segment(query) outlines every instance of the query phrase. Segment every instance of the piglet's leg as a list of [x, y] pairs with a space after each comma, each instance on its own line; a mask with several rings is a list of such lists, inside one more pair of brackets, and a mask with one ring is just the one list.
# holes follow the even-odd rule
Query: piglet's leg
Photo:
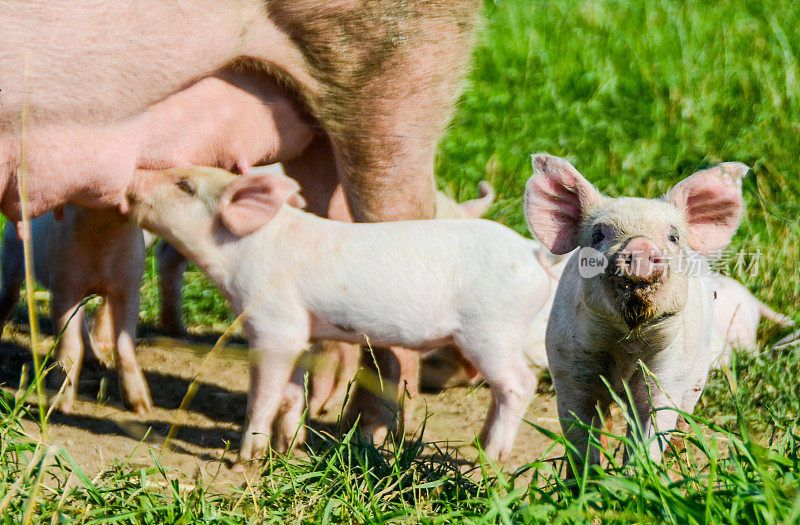
[[485, 379], [491, 388], [492, 402], [480, 438], [484, 451], [489, 458], [499, 460], [507, 458], [511, 452], [517, 431], [536, 388], [537, 377], [529, 367], [521, 350], [522, 346], [520, 339], [511, 336], [498, 340], [487, 335], [496, 332], [492, 327], [480, 327], [456, 338], [455, 342], [465, 359], [471, 363]]
[[506, 459], [510, 455], [519, 426], [536, 388], [537, 378], [520, 355], [518, 359], [507, 359], [502, 367], [484, 362], [475, 363], [476, 368], [480, 371], [490, 386], [492, 401], [480, 438], [485, 453], [490, 459], [501, 460]]
[[302, 426], [303, 413], [305, 405], [305, 378], [307, 369], [297, 365], [292, 372], [289, 382], [284, 390], [282, 405], [274, 424], [273, 445], [278, 452], [287, 453], [295, 446], [302, 444], [305, 440], [306, 433], [304, 424]]
[[256, 342], [257, 346], [250, 349], [250, 384], [248, 394], [246, 417], [239, 456], [236, 470], [241, 470], [241, 463], [263, 456], [269, 443], [269, 432], [283, 397], [293, 371], [295, 363], [302, 350], [302, 346], [298, 345], [288, 350], [283, 349], [264, 347], [263, 343]]
[[[692, 414], [697, 403], [705, 387], [707, 381], [710, 366], [709, 359], [702, 359], [695, 362], [692, 372], [693, 380], [684, 393], [680, 402], [680, 408], [688, 414]], [[690, 425], [683, 417], [679, 417], [676, 425], [676, 429], [682, 432], [690, 432]], [[673, 442], [678, 450], [685, 448], [685, 443], [682, 442], [681, 437], [677, 435], [673, 437]], [[677, 398], [672, 401], [678, 402]], [[702, 357], [708, 354], [701, 354]]]
[[419, 352], [401, 347], [392, 347], [391, 349], [400, 364], [398, 402], [400, 409], [400, 422], [402, 426], [399, 434], [402, 435], [411, 429], [414, 413], [419, 400], [420, 366], [420, 357]]
[[[411, 378], [402, 378], [404, 367], [403, 361], [406, 356], [400, 355], [391, 348], [373, 347], [369, 353], [365, 353], [362, 362], [366, 379], [364, 383], [356, 386], [344, 419], [346, 424], [352, 426], [358, 419], [362, 434], [374, 443], [378, 444], [384, 441], [389, 431], [396, 429], [396, 416], [400, 416], [401, 422], [404, 418], [398, 402]], [[418, 355], [412, 354], [411, 359], [418, 359]], [[409, 370], [408, 363], [404, 369]]]
[[[657, 374], [658, 383], [651, 377], [644, 378], [641, 372], [637, 372], [630, 382], [630, 387], [633, 395], [635, 415], [641, 425], [641, 430], [634, 428], [629, 428], [627, 437], [638, 439], [647, 444], [649, 457], [655, 462], [661, 462], [664, 450], [668, 443], [668, 439], [658, 437], [657, 433], [675, 430], [677, 424], [678, 414], [675, 409], [676, 403], [681, 403], [683, 396], [682, 386], [683, 380], [677, 375], [682, 371], [674, 370]], [[627, 449], [625, 460], [627, 461], [633, 451]]]
[[337, 346], [341, 343], [330, 341], [321, 341], [311, 354], [311, 368], [312, 372], [311, 391], [309, 406], [310, 413], [315, 416], [324, 413], [326, 405], [333, 396], [337, 386], [338, 369], [340, 360], [340, 353]]
[[126, 405], [139, 414], [143, 414], [150, 411], [152, 407], [152, 402], [147, 384], [142, 372], [137, 363], [135, 353], [135, 333], [139, 307], [139, 297], [138, 290], [127, 293], [113, 295], [108, 298], [114, 326], [115, 340], [116, 363], [120, 381], [121, 395]]
[[592, 465], [600, 464], [600, 454], [596, 447], [590, 444], [590, 431], [584, 425], [599, 429], [603, 423], [597, 413], [607, 414], [610, 403], [610, 395], [606, 386], [600, 379], [599, 372], [595, 381], [586, 381], [588, 374], [576, 375], [574, 371], [592, 369], [585, 363], [565, 363], [558, 368], [550, 368], [556, 393], [557, 407], [562, 431], [569, 442], [577, 451], [577, 457], [571, 453], [577, 472], [567, 469], [567, 477], [581, 476], [585, 460]]
[[182, 292], [183, 274], [189, 262], [173, 247], [162, 240], [156, 246], [156, 254], [160, 275], [160, 286], [162, 306], [161, 321], [163, 329], [172, 337], [183, 337], [187, 333], [182, 320]]
[[93, 352], [96, 358], [108, 368], [113, 367], [113, 355], [115, 344], [115, 336], [111, 312], [108, 300], [104, 297], [101, 304], [95, 312], [93, 333], [88, 336], [84, 335], [84, 342], [89, 341]]
[[342, 401], [347, 386], [354, 378], [360, 363], [360, 347], [349, 343], [330, 341], [321, 341], [317, 350], [312, 354], [311, 379], [311, 394], [309, 402], [309, 411], [312, 416], [316, 416], [326, 413], [331, 405]]
[[83, 308], [80, 304], [80, 298], [60, 290], [53, 290], [51, 305], [52, 318], [56, 329], [60, 336], [56, 351], [56, 359], [58, 364], [48, 373], [48, 386], [55, 391], [63, 388], [60, 399], [56, 397], [56, 402], [64, 413], [68, 413], [72, 411], [77, 392], [78, 379], [80, 374], [84, 350], [82, 342], [81, 331], [83, 320]]

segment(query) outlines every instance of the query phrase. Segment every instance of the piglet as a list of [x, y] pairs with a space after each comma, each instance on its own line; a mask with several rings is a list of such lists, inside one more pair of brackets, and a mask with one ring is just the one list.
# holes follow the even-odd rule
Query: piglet
[[250, 343], [250, 383], [240, 462], [264, 453], [278, 407], [284, 408], [274, 434], [277, 449], [285, 449], [298, 429], [303, 409], [303, 370], [294, 366], [309, 340], [326, 339], [348, 342], [426, 350], [450, 343], [490, 382], [493, 401], [481, 438], [488, 456], [501, 459], [510, 452], [521, 418], [535, 389], [537, 379], [527, 365], [525, 355], [533, 312], [539, 311], [550, 287], [545, 273], [537, 263], [533, 243], [500, 224], [482, 220], [422, 221], [350, 224], [323, 219], [293, 207], [301, 204], [296, 181], [280, 175], [253, 175], [240, 177], [212, 168], [177, 169], [140, 173], [127, 193], [132, 215], [141, 226], [162, 236], [208, 275], [225, 294], [237, 314], [245, 313], [243, 324]]
[[[186, 259], [175, 249], [162, 241], [157, 244], [155, 252], [160, 274], [160, 296], [162, 303], [162, 326], [168, 335], [175, 337], [182, 337], [187, 333], [182, 320], [182, 280], [187, 264]], [[458, 203], [441, 191], [436, 192], [435, 202], [436, 206], [435, 219], [476, 219], [482, 217], [488, 210], [495, 198], [494, 190], [488, 182], [483, 181], [478, 185], [479, 198]], [[343, 191], [337, 189], [333, 194], [329, 208], [340, 211], [336, 217], [326, 217], [352, 223], [352, 218], [348, 210]], [[333, 396], [333, 391], [339, 388], [332, 376], [326, 383], [320, 394], [314, 396], [318, 401], [312, 403], [320, 407], [315, 413], [323, 411], [325, 403]], [[252, 168], [251, 173], [256, 174], [272, 172], [277, 174], [280, 170], [270, 166]], [[333, 353], [340, 354], [340, 349], [336, 348], [326, 352], [334, 360]], [[352, 379], [352, 374], [344, 373], [347, 380]], [[353, 353], [347, 350], [346, 354]], [[357, 360], [354, 360], [357, 368]]]
[[[48, 373], [49, 387], [57, 390], [67, 381], [60, 403], [62, 411], [71, 412], [77, 393], [77, 386], [83, 360], [84, 344], [92, 344], [83, 317], [82, 300], [93, 293], [103, 296], [108, 314], [99, 316], [108, 322], [100, 332], [110, 331], [102, 337], [111, 340], [124, 403], [140, 414], [149, 411], [152, 403], [147, 384], [135, 358], [135, 333], [140, 301], [140, 286], [144, 268], [145, 249], [141, 229], [114, 209], [91, 210], [73, 206], [65, 206], [62, 220], [56, 220], [52, 211], [31, 222], [31, 236], [34, 259], [34, 272], [36, 281], [51, 291], [50, 307], [55, 333], [62, 334], [54, 355], [60, 365]], [[4, 323], [19, 298], [19, 288], [24, 279], [23, 247], [13, 223], [7, 221], [3, 233], [2, 270], [2, 288], [0, 292], [0, 322]], [[92, 348], [99, 357], [106, 353], [98, 348]]]
[[715, 307], [712, 337], [712, 347], [715, 355], [711, 368], [718, 368], [727, 364], [730, 360], [732, 350], [736, 348], [750, 352], [754, 352], [758, 349], [757, 340], [757, 331], [759, 323], [762, 317], [782, 326], [792, 326], [793, 322], [790, 318], [773, 310], [752, 294], [739, 282], [727, 276], [715, 274], [713, 279], [717, 296]]
[[[651, 459], [660, 461], [666, 440], [656, 439], [656, 431], [675, 430], [678, 412], [664, 408], [677, 408], [691, 413], [703, 389], [712, 360], [711, 333], [714, 311], [714, 283], [705, 256], [723, 248], [737, 229], [742, 213], [741, 179], [749, 169], [742, 163], [725, 163], [698, 172], [680, 182], [660, 199], [610, 198], [603, 196], [568, 161], [545, 153], [532, 156], [533, 174], [526, 185], [525, 212], [530, 231], [551, 251], [560, 255], [579, 248], [568, 261], [558, 286], [546, 334], [546, 348], [563, 431], [580, 455], [576, 461], [599, 462], [598, 450], [588, 444], [589, 432], [575, 421], [599, 428], [599, 413], [607, 416], [612, 398], [604, 379], [623, 400], [627, 399], [624, 388], [628, 384], [633, 398], [633, 410], [641, 423], [641, 433], [629, 428], [629, 436], [646, 440]], [[651, 374], [644, 374], [640, 365], [644, 364]]]
[[[336, 341], [322, 341], [314, 355], [311, 378], [311, 392], [309, 398], [309, 411], [312, 416], [324, 414], [331, 405], [345, 400], [349, 383], [353, 380], [360, 364], [361, 350], [359, 345], [352, 345]], [[440, 220], [451, 219], [479, 219], [488, 211], [495, 198], [494, 190], [488, 182], [484, 181], [478, 185], [478, 198], [458, 203], [440, 190], [436, 192], [435, 202], [436, 206], [434, 219]], [[403, 388], [398, 394], [404, 397], [400, 407], [402, 428], [409, 428], [413, 417], [418, 391], [418, 386], [414, 378], [419, 376], [419, 357], [416, 352], [408, 352], [400, 348], [393, 348], [398, 363], [389, 364], [398, 366]], [[375, 442], [382, 441], [379, 429], [373, 428], [368, 418], [362, 418], [361, 428], [364, 433], [370, 435]], [[351, 420], [365, 411], [356, 409], [347, 413]], [[445, 360], [457, 351], [448, 347], [443, 352]], [[426, 359], [430, 354], [442, 354], [441, 348], [425, 354]], [[343, 199], [343, 192], [336, 192], [333, 200]], [[448, 363], [458, 368], [458, 360], [451, 359]], [[347, 210], [347, 204], [342, 202], [337, 207]], [[395, 408], [392, 404], [386, 402], [386, 409], [391, 410]], [[349, 214], [342, 218], [349, 222], [353, 221]], [[388, 418], [381, 418], [380, 423]]]
[[[530, 327], [528, 342], [525, 349], [529, 364], [537, 374], [549, 368], [547, 358], [545, 344], [545, 336], [548, 320], [551, 312], [557, 286], [562, 272], [568, 260], [569, 255], [555, 256], [537, 241], [533, 241], [532, 246], [537, 254], [537, 263], [548, 276], [549, 286], [540, 291], [545, 300], [541, 308], [535, 312], [530, 312], [532, 321]], [[462, 360], [457, 350], [451, 347], [444, 347], [427, 353], [422, 357], [420, 372], [420, 384], [423, 389], [430, 392], [437, 392], [447, 388], [459, 386], [475, 386], [485, 380], [470, 365]]]

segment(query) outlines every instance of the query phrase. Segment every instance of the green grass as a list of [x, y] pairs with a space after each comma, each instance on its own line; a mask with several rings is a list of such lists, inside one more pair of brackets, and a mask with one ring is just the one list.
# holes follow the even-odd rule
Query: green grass
[[[489, 216], [525, 233], [520, 198], [530, 172], [529, 153], [544, 151], [566, 157], [601, 190], [611, 195], [657, 196], [694, 170], [719, 161], [740, 160], [754, 167], [745, 184], [747, 214], [730, 250], [747, 254], [724, 260], [721, 265], [769, 304], [800, 322], [800, 182], [797, 158], [800, 147], [800, 3], [738, 0], [711, 5], [697, 1], [499, 1], [487, 3], [467, 88], [437, 159], [437, 173], [444, 190], [461, 200], [475, 196], [477, 182], [489, 179], [499, 194]], [[670, 460], [662, 468], [637, 453], [631, 466], [588, 473], [577, 494], [560, 482], [559, 464], [534, 458], [524, 473], [501, 473], [486, 465], [465, 476], [450, 454], [420, 455], [420, 443], [388, 449], [383, 456], [353, 435], [340, 439], [318, 437], [324, 444], [302, 457], [274, 458], [253, 491], [213, 494], [200, 487], [182, 492], [171, 483], [161, 490], [150, 483], [173, 478], [158, 467], [133, 472], [118, 464], [94, 481], [86, 477], [63, 450], [41, 451], [19, 430], [19, 411], [8, 398], [0, 408], [0, 503], [9, 500], [0, 520], [18, 523], [29, 508], [35, 520], [49, 521], [55, 511], [66, 521], [86, 522], [116, 515], [124, 522], [233, 521], [379, 522], [387, 520], [421, 522], [638, 522], [790, 523], [800, 521], [800, 394], [800, 349], [771, 354], [768, 344], [780, 335], [769, 328], [760, 355], [737, 357], [728, 376], [715, 372], [700, 403], [688, 464]], [[202, 327], [223, 325], [231, 320], [221, 297], [198, 272], [187, 275], [187, 322]], [[154, 322], [158, 313], [155, 274], [150, 264], [143, 290], [142, 320]], [[683, 472], [672, 482], [666, 470], [681, 466]]]
[[[488, 2], [487, 21], [475, 57], [469, 87], [438, 156], [438, 176], [456, 198], [472, 197], [476, 183], [485, 178], [495, 186], [500, 197], [490, 216], [526, 234], [521, 202], [524, 184], [531, 173], [529, 154], [541, 151], [567, 157], [596, 186], [609, 195], [658, 196], [682, 178], [703, 167], [721, 161], [743, 161], [753, 168], [744, 185], [747, 214], [728, 252], [721, 266], [767, 303], [797, 320], [800, 309], [800, 179], [796, 152], [800, 151], [800, 79], [798, 75], [800, 4], [786, 2], [659, 2], [608, 1]], [[782, 425], [800, 414], [800, 356], [790, 351], [773, 359], [769, 354], [749, 359], [736, 371], [743, 386], [751, 395], [743, 399], [750, 423], [768, 434], [777, 420]], [[713, 377], [700, 408], [702, 413], [729, 419], [732, 407], [719, 374]]]
[[[30, 517], [35, 521], [94, 523], [120, 522], [125, 523], [263, 522], [348, 523], [412, 522], [431, 523], [508, 523], [552, 521], [574, 523], [602, 521], [613, 523], [645, 522], [718, 523], [792, 523], [800, 519], [800, 437], [796, 421], [766, 447], [749, 438], [743, 413], [739, 413], [739, 428], [732, 432], [701, 418], [690, 418], [693, 427], [688, 436], [689, 450], [685, 459], [676, 460], [674, 454], [662, 465], [651, 463], [644, 447], [633, 443], [632, 461], [624, 467], [614, 462], [604, 470], [594, 467], [575, 482], [563, 481], [564, 462], [536, 458], [516, 472], [505, 473], [484, 462], [466, 472], [451, 452], [423, 442], [421, 438], [377, 450], [352, 431], [339, 439], [317, 434], [307, 455], [269, 457], [255, 483], [220, 494], [209, 491], [201, 485], [184, 486], [152, 456], [152, 467], [134, 470], [117, 461], [91, 479], [64, 448], [46, 448], [24, 435], [19, 419], [24, 409], [5, 394], [0, 401], [0, 521], [16, 524]], [[544, 437], [568, 446], [561, 437], [542, 430]]]

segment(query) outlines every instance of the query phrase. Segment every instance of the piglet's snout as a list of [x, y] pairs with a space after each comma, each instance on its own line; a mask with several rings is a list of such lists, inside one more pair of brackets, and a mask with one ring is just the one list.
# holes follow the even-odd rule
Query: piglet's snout
[[136, 170], [132, 179], [127, 187], [126, 196], [131, 203], [135, 203], [145, 200], [154, 185], [155, 179], [156, 178], [154, 173], [147, 170]]
[[655, 282], [662, 277], [666, 269], [667, 262], [666, 258], [654, 242], [645, 237], [637, 237], [630, 240], [618, 254], [617, 259], [617, 268], [621, 275], [637, 280]]

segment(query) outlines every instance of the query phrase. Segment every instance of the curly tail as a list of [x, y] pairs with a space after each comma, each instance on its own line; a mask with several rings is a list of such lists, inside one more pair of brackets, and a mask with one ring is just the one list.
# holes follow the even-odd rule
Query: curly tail
[[479, 198], [460, 203], [459, 205], [465, 218], [471, 218], [475, 219], [480, 218], [486, 213], [494, 201], [495, 197], [495, 193], [493, 188], [487, 181], [481, 181], [478, 186]]

